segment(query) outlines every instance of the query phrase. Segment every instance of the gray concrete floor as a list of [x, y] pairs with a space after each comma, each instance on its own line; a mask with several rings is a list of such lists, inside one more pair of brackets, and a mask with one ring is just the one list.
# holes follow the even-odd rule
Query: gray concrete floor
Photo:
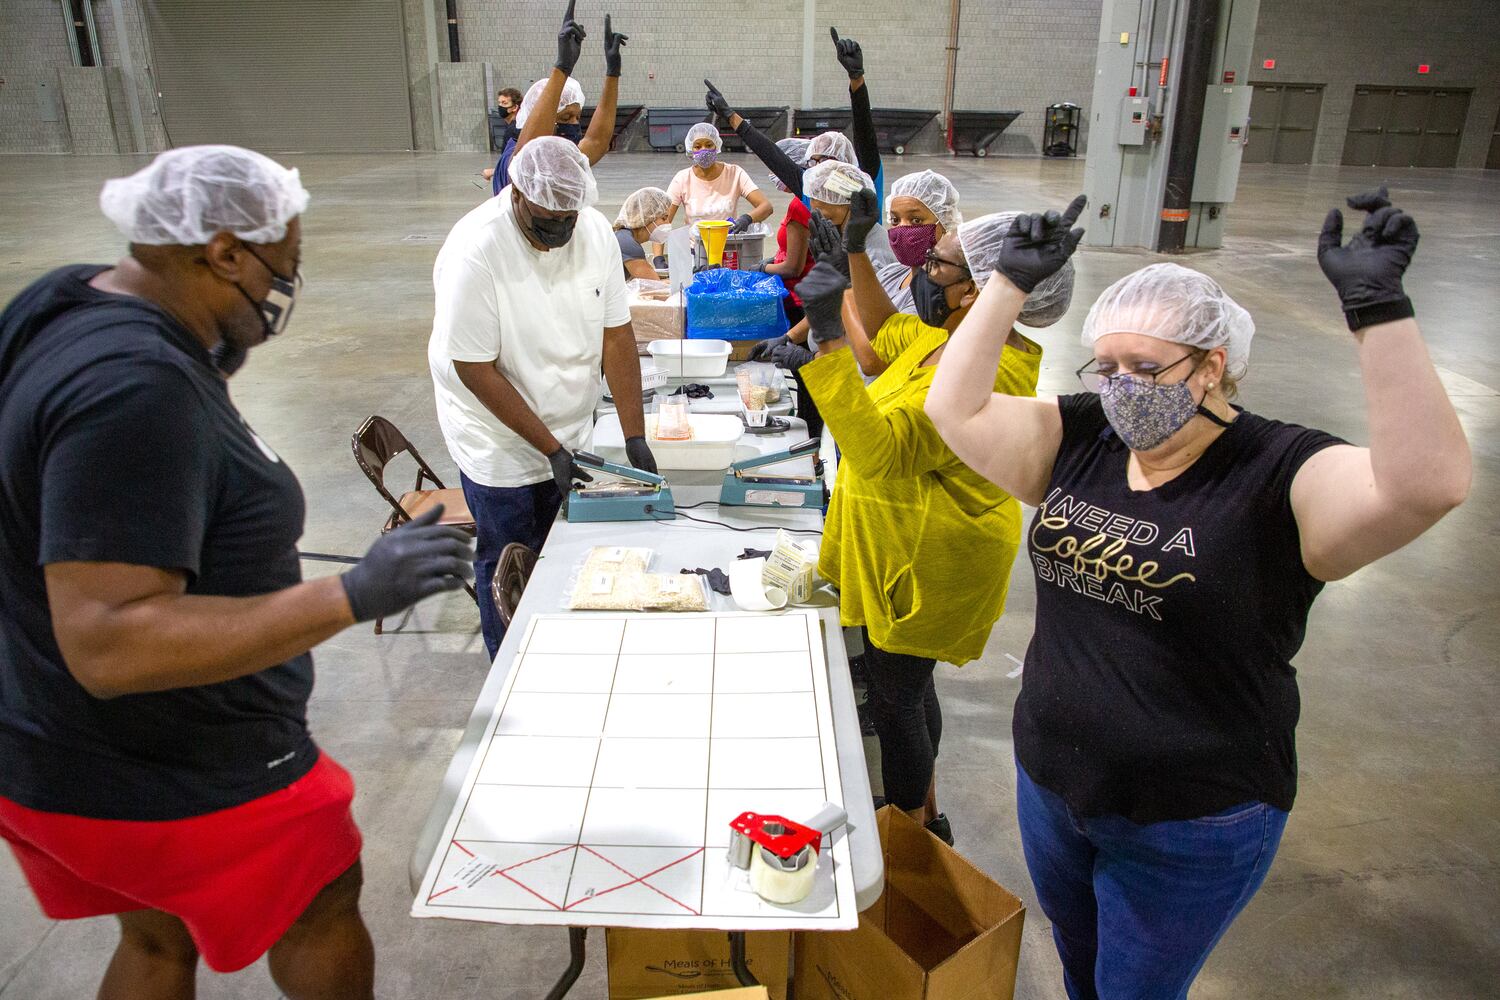
[[[1325, 209], [1385, 178], [1425, 233], [1407, 288], [1474, 446], [1476, 474], [1472, 499], [1419, 542], [1327, 590], [1316, 605], [1301, 657], [1300, 794], [1270, 879], [1208, 962], [1192, 995], [1199, 1000], [1300, 996], [1467, 998], [1500, 994], [1500, 814], [1496, 660], [1500, 650], [1497, 513], [1500, 337], [1500, 172], [1247, 167], [1223, 251], [1194, 254], [1189, 262], [1216, 277], [1256, 318], [1258, 330], [1243, 402], [1256, 411], [1365, 441], [1362, 394], [1353, 348], [1312, 251]], [[299, 473], [308, 496], [307, 551], [362, 553], [384, 514], [349, 454], [349, 433], [370, 412], [395, 420], [444, 475], [453, 472], [435, 423], [425, 356], [431, 313], [430, 265], [447, 228], [485, 195], [474, 176], [489, 158], [470, 155], [292, 156], [314, 198], [304, 222], [307, 288], [288, 333], [257, 352], [232, 385], [245, 416]], [[367, 627], [348, 630], [320, 648], [311, 723], [321, 744], [351, 770], [360, 788], [355, 811], [366, 836], [366, 913], [377, 944], [379, 996], [391, 998], [539, 998], [566, 957], [561, 932], [410, 919], [406, 859], [486, 669], [473, 606], [454, 596], [419, 606], [401, 630], [376, 638]], [[1020, 680], [1008, 677], [1030, 634], [1034, 587], [1023, 563], [1015, 574], [1010, 605], [981, 662], [939, 671], [946, 720], [939, 793], [965, 855], [1029, 903], [1017, 996], [1061, 999], [1059, 966], [1024, 867], [1014, 822], [1010, 711]], [[101, 180], [133, 169], [139, 158], [9, 156], [0, 160], [0, 301], [54, 265], [115, 259], [122, 243], [95, 207]], [[0, 855], [0, 996], [12, 1000], [90, 996], [117, 938], [111, 919], [55, 923], [41, 917], [8, 853]], [[1081, 188], [1082, 162], [913, 158], [888, 164], [887, 178], [929, 167], [946, 172], [961, 188], [965, 213], [1061, 206]], [[1113, 279], [1155, 258], [1145, 253], [1081, 251], [1074, 311], [1046, 334], [1042, 391], [1072, 391], [1072, 370], [1087, 358], [1076, 337], [1090, 302]], [[672, 155], [610, 156], [598, 173], [606, 213], [639, 185], [664, 185], [684, 161]], [[202, 975], [201, 997], [275, 997], [263, 962], [236, 976]], [[604, 996], [602, 950], [597, 944], [577, 997]]]

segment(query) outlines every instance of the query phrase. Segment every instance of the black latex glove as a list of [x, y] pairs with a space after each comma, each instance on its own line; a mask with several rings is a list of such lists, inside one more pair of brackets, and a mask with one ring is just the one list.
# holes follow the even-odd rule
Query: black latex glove
[[780, 345], [771, 351], [771, 358], [777, 366], [791, 372], [796, 372], [805, 364], [813, 360], [815, 356], [813, 352], [805, 347], [789, 340], [784, 344]]
[[1350, 329], [1354, 331], [1374, 324], [1414, 316], [1412, 306], [1404, 291], [1402, 279], [1419, 240], [1416, 224], [1411, 217], [1391, 205], [1386, 187], [1347, 198], [1349, 208], [1369, 213], [1362, 228], [1346, 245], [1342, 244], [1343, 216], [1337, 208], [1328, 212], [1318, 243], [1318, 262], [1339, 295]]
[[611, 16], [606, 13], [604, 44], [606, 63], [606, 77], [617, 77], [621, 76], [622, 49], [628, 40], [628, 35], [612, 32]]
[[844, 227], [843, 237], [846, 250], [850, 253], [860, 253], [865, 252], [868, 235], [879, 222], [881, 210], [877, 195], [872, 189], [866, 188], [854, 194], [851, 198], [849, 215]]
[[849, 280], [827, 261], [820, 259], [817, 265], [798, 283], [797, 292], [802, 301], [809, 327], [809, 343], [815, 346], [845, 336], [841, 312], [844, 291], [849, 288]]
[[743, 213], [733, 220], [729, 232], [732, 234], [744, 233], [753, 223], [752, 216], [748, 213]]
[[830, 26], [830, 34], [835, 45], [838, 61], [845, 69], [850, 79], [854, 80], [864, 76], [864, 71], [862, 51], [859, 43], [851, 39], [841, 39], [838, 34], [836, 28]]
[[748, 356], [749, 361], [765, 363], [771, 361], [774, 349], [790, 341], [787, 335], [782, 336], [758, 341], [751, 349]]
[[[835, 225], [818, 211], [814, 210], [811, 217], [809, 244], [813, 258], [820, 263], [826, 262], [848, 281], [850, 275], [847, 251], [844, 244], [843, 235]], [[802, 296], [799, 284], [798, 295]]]
[[443, 591], [457, 590], [473, 577], [473, 536], [457, 527], [436, 525], [444, 507], [440, 503], [423, 514], [383, 535], [373, 543], [364, 558], [340, 577], [355, 621], [363, 622], [397, 614], [424, 598]]
[[654, 474], [658, 472], [657, 464], [645, 438], [641, 436], [633, 436], [625, 439], [625, 449], [629, 463], [636, 469]]
[[557, 37], [557, 59], [554, 66], [570, 76], [581, 54], [581, 47], [586, 34], [585, 29], [574, 20], [576, 0], [569, 0], [562, 24]]
[[554, 482], [561, 496], [566, 498], [571, 491], [574, 480], [580, 480], [584, 482], [592, 482], [593, 476], [577, 464], [572, 453], [565, 448], [561, 447], [546, 457], [551, 465]]
[[1015, 219], [1009, 232], [1005, 235], [995, 269], [1001, 272], [1020, 290], [1029, 294], [1041, 282], [1061, 269], [1075, 250], [1084, 233], [1083, 228], [1072, 228], [1087, 203], [1085, 195], [1079, 195], [1061, 215], [1054, 211], [1038, 214], [1022, 214]]
[[772, 550], [762, 550], [746, 547], [736, 559], [743, 560], [758, 558], [767, 558], [772, 554]]
[[714, 395], [711, 389], [707, 384], [695, 383], [687, 383], [680, 386], [668, 395], [684, 395], [689, 399], [713, 399]]
[[731, 596], [731, 590], [728, 575], [718, 568], [706, 569], [701, 567], [694, 569], [683, 568], [679, 572], [685, 575], [700, 575], [704, 577], [710, 589], [719, 594], [726, 596]]
[[720, 91], [709, 80], [705, 79], [704, 83], [707, 89], [705, 97], [705, 104], [708, 109], [728, 123], [734, 112]]

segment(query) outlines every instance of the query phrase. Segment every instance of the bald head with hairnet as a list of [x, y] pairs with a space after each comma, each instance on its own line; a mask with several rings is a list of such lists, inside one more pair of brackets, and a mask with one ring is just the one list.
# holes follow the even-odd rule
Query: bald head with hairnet
[[510, 184], [531, 203], [550, 211], [575, 212], [594, 205], [598, 199], [597, 185], [586, 155], [568, 140], [553, 136], [544, 136], [528, 143], [516, 153], [509, 167]]
[[[516, 117], [516, 127], [524, 128], [527, 120], [537, 105], [548, 80], [545, 77], [534, 82], [528, 89], [524, 96]], [[572, 105], [577, 104], [581, 109], [584, 102], [584, 92], [578, 82], [570, 77], [565, 81], [556, 110], [559, 114]]]
[[1081, 338], [1083, 345], [1091, 347], [1099, 338], [1118, 333], [1140, 334], [1193, 348], [1207, 350], [1226, 348], [1226, 370], [1231, 377], [1239, 378], [1245, 373], [1255, 328], [1251, 316], [1209, 276], [1174, 263], [1156, 263], [1122, 277], [1106, 289], [1092, 307], [1084, 323]]
[[[996, 269], [1005, 236], [1020, 213], [1003, 212], [988, 215], [966, 222], [958, 227], [958, 239], [976, 285], [982, 288]], [[1036, 328], [1049, 326], [1061, 319], [1070, 306], [1074, 285], [1075, 272], [1071, 258], [1057, 272], [1040, 282], [1027, 297], [1018, 320], [1023, 325]]]
[[286, 237], [288, 222], [304, 212], [310, 200], [296, 169], [288, 169], [259, 153], [232, 145], [188, 146], [159, 154], [149, 165], [131, 175], [106, 181], [100, 195], [100, 208], [131, 244], [147, 246], [198, 246], [208, 243], [216, 233], [226, 232], [253, 244], [277, 243]]
[[819, 134], [810, 141], [806, 155], [808, 161], [829, 159], [855, 165], [857, 158], [852, 141], [841, 132], [830, 131]]

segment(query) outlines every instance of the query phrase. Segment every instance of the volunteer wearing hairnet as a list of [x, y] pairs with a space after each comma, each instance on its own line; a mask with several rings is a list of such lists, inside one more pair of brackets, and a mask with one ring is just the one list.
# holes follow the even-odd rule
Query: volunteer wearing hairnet
[[[933, 323], [908, 315], [886, 315], [871, 339], [842, 319], [845, 269], [853, 273], [856, 289], [876, 281], [862, 242], [878, 217], [879, 206], [871, 189], [857, 193], [844, 234], [848, 255], [825, 220], [814, 217], [820, 262], [801, 284], [815, 358], [799, 370], [841, 450], [839, 476], [827, 516], [818, 572], [839, 587], [842, 625], [864, 629], [871, 712], [881, 749], [881, 766], [887, 799], [952, 844], [951, 826], [936, 807], [934, 765], [941, 733], [941, 713], [932, 679], [936, 660], [961, 665], [979, 656], [1004, 607], [1011, 566], [1019, 549], [1021, 518], [1019, 503], [966, 465], [940, 440], [922, 405], [952, 332], [979, 292], [969, 280], [955, 308]], [[1034, 342], [1010, 328], [1002, 354], [989, 360], [985, 382], [993, 392], [1034, 396], [1043, 352]], [[1039, 328], [1057, 321], [1070, 305], [1071, 270], [1040, 283], [1017, 321]], [[987, 275], [1001, 243], [989, 218], [972, 221], [970, 259]], [[874, 351], [886, 365], [883, 374], [866, 387], [856, 357], [861, 351]]]
[[611, 15], [605, 16], [604, 39], [606, 66], [604, 88], [585, 135], [580, 124], [584, 99], [582, 87], [570, 77], [579, 58], [586, 30], [573, 19], [576, 0], [569, 0], [557, 38], [557, 59], [549, 76], [535, 81], [527, 91], [516, 117], [517, 137], [507, 143], [491, 174], [492, 192], [497, 195], [510, 182], [509, 165], [521, 147], [538, 137], [554, 135], [570, 140], [584, 152], [590, 165], [597, 164], [610, 149], [615, 126], [619, 81], [622, 70], [622, 51], [628, 39], [627, 35], [613, 31]]
[[[779, 276], [788, 292], [782, 302], [789, 321], [795, 324], [803, 318], [800, 300], [795, 291], [796, 284], [812, 267], [814, 262], [809, 252], [810, 210], [800, 198], [791, 198], [777, 233], [777, 251], [773, 258], [762, 265], [763, 272]], [[810, 139], [788, 138], [775, 142], [778, 149], [799, 164], [804, 162]], [[771, 179], [776, 188], [786, 194], [790, 191], [778, 176], [772, 174]]]
[[836, 28], [829, 28], [839, 63], [848, 73], [852, 119], [853, 142], [840, 132], [829, 131], [812, 138], [804, 160], [789, 157], [771, 140], [733, 110], [721, 92], [706, 78], [706, 106], [728, 125], [782, 182], [783, 186], [800, 199], [807, 200], [802, 185], [803, 170], [830, 159], [855, 165], [871, 176], [878, 197], [883, 190], [883, 169], [865, 76], [862, 49], [855, 40], [839, 37]]
[[350, 812], [352, 780], [310, 737], [305, 712], [314, 677], [309, 649], [355, 622], [397, 613], [428, 594], [462, 587], [469, 572], [467, 535], [434, 523], [441, 509], [384, 535], [348, 573], [302, 582], [297, 544], [303, 529], [304, 498], [295, 475], [242, 418], [227, 392], [226, 371], [287, 325], [300, 286], [301, 215], [310, 200], [296, 173], [248, 149], [198, 145], [165, 152], [136, 174], [105, 183], [100, 206], [129, 242], [129, 254], [111, 266], [75, 265], [53, 271], [23, 290], [0, 315], [0, 748], [0, 827], [44, 912], [58, 920], [118, 913], [122, 935], [99, 992], [108, 997], [191, 996], [199, 954], [215, 971], [237, 971], [270, 950], [270, 975], [286, 994], [372, 997], [373, 951], [359, 912], [361, 837]]
[[1369, 216], [1345, 245], [1340, 212], [1331, 212], [1318, 247], [1319, 262], [1339, 294], [1363, 370], [1371, 445], [1360, 449], [1319, 431], [1261, 417], [1232, 404], [1236, 380], [1245, 374], [1254, 322], [1211, 278], [1175, 264], [1153, 264], [1119, 280], [1102, 294], [1084, 322], [1083, 339], [1094, 358], [1078, 372], [1087, 393], [1029, 400], [996, 395], [978, 372], [1000, 356], [1002, 335], [1024, 306], [1026, 293], [1065, 262], [1083, 231], [1069, 229], [1082, 207], [1021, 220], [1005, 241], [993, 276], [942, 358], [926, 406], [942, 438], [991, 482], [1038, 508], [1028, 538], [1037, 591], [1035, 628], [1013, 717], [1019, 823], [1026, 858], [1073, 997], [1182, 997], [1219, 938], [1262, 883], [1273, 860], [1296, 790], [1295, 728], [1300, 702], [1292, 663], [1319, 590], [1418, 537], [1467, 495], [1472, 465], [1463, 431], [1424, 346], [1401, 280], [1418, 240], [1415, 223], [1388, 202], [1384, 189], [1348, 200]]
[[577, 146], [561, 137], [541, 137], [522, 146], [512, 165], [509, 193], [477, 206], [452, 228], [434, 266], [435, 316], [428, 350], [439, 424], [479, 531], [475, 566], [484, 641], [492, 659], [505, 631], [489, 593], [497, 558], [507, 544], [518, 541], [539, 552], [562, 503], [575, 480], [589, 480], [572, 456], [589, 441], [601, 365], [617, 408], [631, 465], [655, 473], [655, 464], [644, 437], [639, 360], [630, 319], [620, 248], [608, 221], [594, 207], [598, 187], [587, 159]]
[[927, 254], [945, 234], [956, 231], [963, 218], [958, 208], [959, 196], [953, 184], [940, 174], [929, 169], [900, 177], [893, 185], [886, 206], [887, 231], [896, 262], [880, 268], [877, 273], [881, 285], [897, 312], [911, 313], [915, 307], [911, 283], [917, 269], [925, 265]]
[[[683, 207], [690, 225], [706, 220], [726, 220], [732, 222], [731, 233], [746, 231], [753, 223], [765, 220], [772, 213], [772, 205], [743, 168], [718, 160], [723, 145], [717, 128], [710, 123], [698, 123], [689, 128], [684, 144], [692, 164], [677, 173], [667, 188], [672, 204], [669, 221], [674, 220], [679, 206]], [[750, 202], [750, 211], [738, 213], [740, 199]]]
[[624, 278], [658, 279], [657, 271], [647, 256], [644, 244], [650, 242], [664, 244], [669, 235], [669, 222], [672, 205], [668, 193], [660, 188], [646, 187], [632, 193], [624, 202], [614, 224], [614, 232], [622, 255]]

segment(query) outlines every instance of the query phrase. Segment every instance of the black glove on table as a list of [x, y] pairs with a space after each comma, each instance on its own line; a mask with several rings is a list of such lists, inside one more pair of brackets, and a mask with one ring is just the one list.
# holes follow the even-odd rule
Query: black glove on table
[[607, 14], [605, 21], [605, 34], [604, 43], [606, 62], [606, 77], [620, 77], [622, 72], [622, 49], [628, 40], [628, 35], [612, 32], [611, 16]]
[[364, 558], [340, 577], [355, 621], [363, 622], [397, 614], [426, 597], [445, 591], [457, 590], [473, 577], [473, 536], [460, 528], [436, 524], [445, 509], [439, 504], [423, 514], [383, 535], [371, 545]]
[[557, 59], [554, 66], [570, 76], [581, 54], [581, 46], [586, 34], [585, 29], [574, 20], [576, 0], [569, 0], [562, 25], [557, 36]]
[[577, 464], [573, 454], [565, 448], [561, 447], [547, 456], [552, 469], [553, 479], [561, 496], [566, 498], [571, 491], [574, 480], [580, 480], [584, 482], [592, 482], [593, 477]]
[[1330, 210], [1318, 242], [1318, 263], [1339, 295], [1350, 330], [1413, 316], [1415, 311], [1404, 291], [1403, 278], [1419, 240], [1416, 224], [1410, 216], [1391, 206], [1386, 187], [1347, 198], [1349, 208], [1368, 212], [1362, 229], [1346, 244], [1342, 244], [1343, 216], [1338, 209]]
[[625, 449], [629, 463], [636, 469], [654, 474], [658, 473], [657, 464], [644, 436], [632, 436], [625, 439]]
[[701, 567], [694, 569], [682, 568], [679, 573], [686, 575], [699, 575], [704, 576], [709, 587], [716, 593], [730, 597], [732, 593], [728, 576], [725, 572], [717, 568], [707, 569]]
[[1079, 195], [1061, 215], [1053, 211], [1042, 214], [1022, 214], [1015, 219], [1009, 232], [1005, 235], [995, 269], [1001, 272], [1020, 290], [1028, 294], [1042, 281], [1059, 271], [1074, 252], [1084, 233], [1083, 228], [1072, 228], [1088, 202], [1085, 196]]
[[797, 287], [809, 325], [809, 343], [816, 346], [845, 336], [841, 312], [844, 291], [850, 286], [848, 280], [831, 263], [821, 260], [801, 281]]

